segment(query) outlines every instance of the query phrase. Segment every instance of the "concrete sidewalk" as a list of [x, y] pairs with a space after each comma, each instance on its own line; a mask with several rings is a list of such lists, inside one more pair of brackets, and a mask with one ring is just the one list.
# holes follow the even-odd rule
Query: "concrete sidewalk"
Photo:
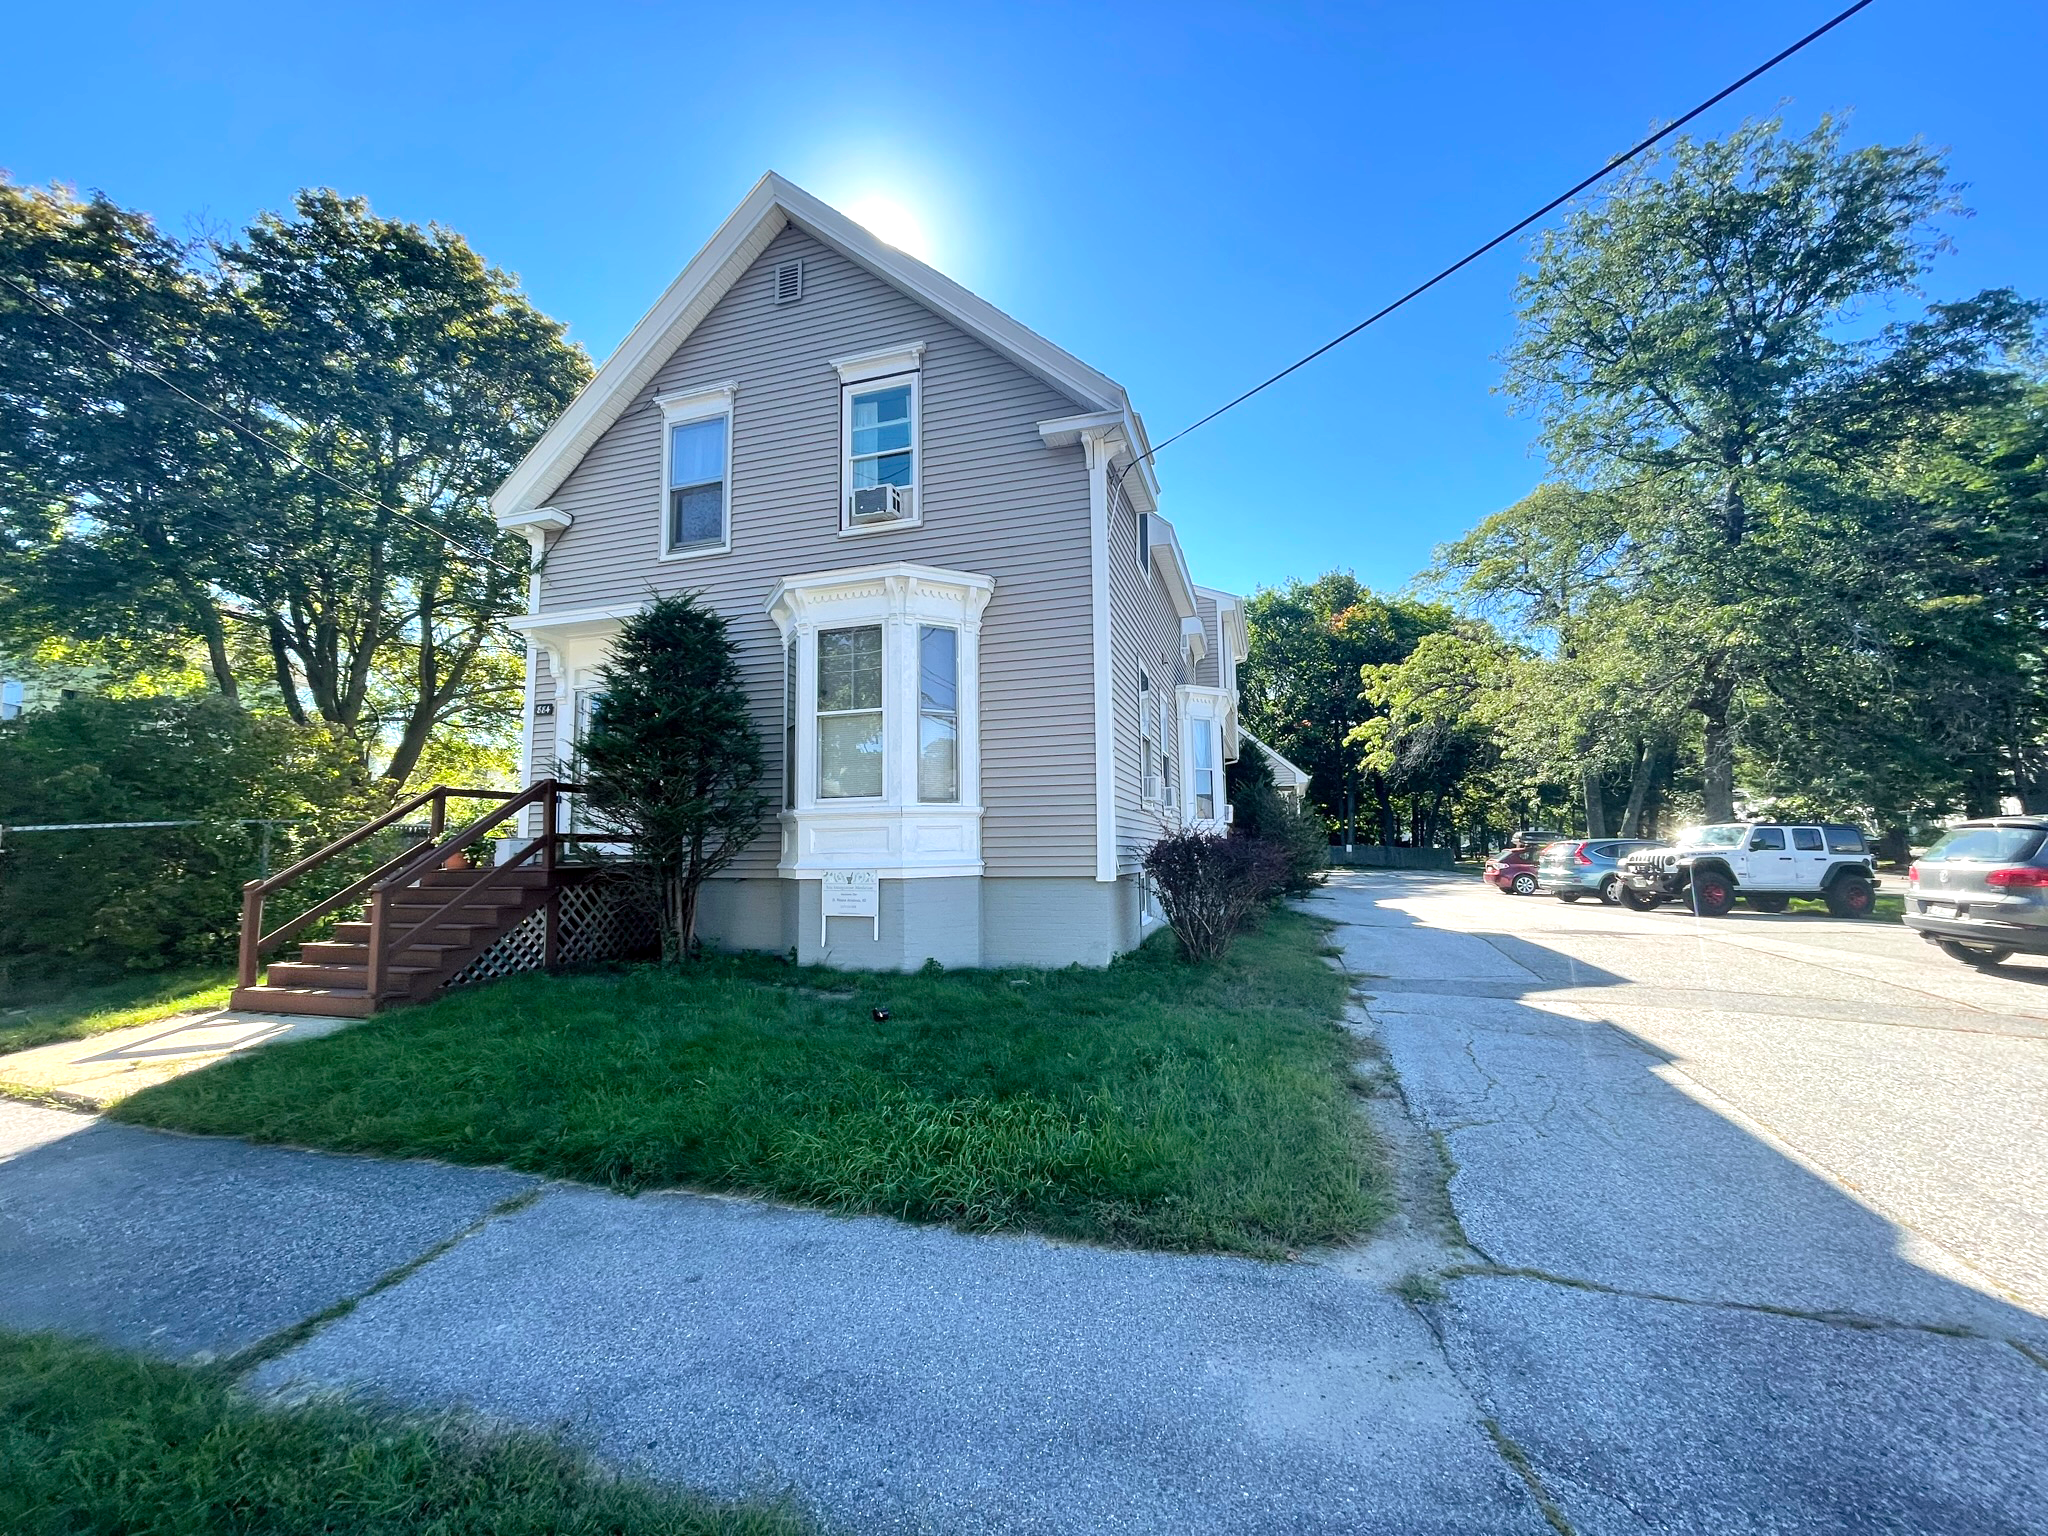
[[209, 1009], [54, 1043], [0, 1056], [0, 1084], [41, 1094], [58, 1103], [94, 1111], [142, 1089], [269, 1044], [319, 1037], [359, 1021], [349, 1019], [260, 1013], [223, 1009]]

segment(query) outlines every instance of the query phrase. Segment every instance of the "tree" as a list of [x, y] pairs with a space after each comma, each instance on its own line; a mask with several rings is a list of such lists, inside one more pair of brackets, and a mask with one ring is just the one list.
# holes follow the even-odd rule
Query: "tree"
[[590, 816], [600, 831], [631, 838], [634, 866], [646, 872], [650, 901], [661, 913], [664, 957], [673, 963], [695, 956], [698, 900], [703, 881], [728, 864], [760, 830], [770, 802], [758, 787], [762, 771], [760, 746], [724, 619], [687, 594], [658, 600], [622, 623], [600, 677], [601, 689], [577, 764], [563, 771], [579, 775], [587, 787]]
[[[211, 694], [182, 697], [83, 697], [0, 724], [0, 825], [173, 821], [195, 825], [10, 835], [0, 851], [0, 979], [58, 967], [144, 970], [232, 956], [241, 919], [241, 885], [259, 876], [266, 846], [273, 871], [329, 841], [368, 810], [367, 785], [348, 743], [327, 727], [296, 725], [279, 714], [255, 715]], [[244, 818], [275, 818], [269, 833]], [[397, 850], [380, 845], [379, 860]]]
[[1993, 364], [2027, 339], [2037, 311], [2002, 289], [1858, 336], [1855, 324], [1870, 307], [1909, 293], [1941, 246], [1935, 222], [1958, 207], [1940, 156], [1919, 146], [1847, 149], [1838, 123], [1826, 119], [1809, 136], [1788, 138], [1777, 122], [1751, 123], [1717, 143], [1684, 139], [1619, 176], [1610, 193], [1544, 237], [1519, 287], [1520, 335], [1508, 358], [1508, 389], [1543, 421], [1543, 444], [1555, 463], [1582, 484], [1623, 493], [1628, 539], [1641, 558], [1632, 594], [1643, 603], [1682, 608], [1689, 660], [1686, 706], [1702, 727], [1704, 808], [1710, 820], [1732, 817], [1737, 740], [1747, 708], [1768, 697], [1774, 708], [1810, 698], [1816, 656], [1869, 681], [1889, 669], [1881, 637], [1860, 619], [1871, 570], [1855, 557], [1873, 516], [1896, 515], [1898, 507], [1857, 494], [1862, 468], [1893, 453], [1927, 425], [2011, 396], [2017, 382]]
[[[305, 191], [289, 216], [264, 215], [238, 240], [207, 248], [182, 245], [104, 200], [0, 184], [0, 274], [34, 291], [34, 301], [0, 283], [0, 528], [10, 571], [0, 591], [0, 629], [11, 642], [59, 635], [146, 653], [201, 643], [215, 687], [231, 700], [256, 692], [294, 719], [337, 726], [394, 786], [410, 777], [435, 729], [457, 719], [504, 730], [516, 711], [518, 659], [499, 622], [524, 603], [525, 546], [495, 529], [486, 499], [589, 375], [582, 353], [455, 233], [377, 217], [362, 200]], [[219, 417], [120, 359], [146, 362]]]
[[1394, 806], [1384, 784], [1362, 774], [1357, 753], [1345, 744], [1352, 731], [1372, 713], [1361, 694], [1361, 669], [1403, 658], [1423, 635], [1453, 623], [1449, 608], [1404, 598], [1383, 598], [1373, 593], [1348, 572], [1331, 571], [1310, 582], [1295, 580], [1278, 589], [1262, 589], [1247, 600], [1248, 655], [1238, 674], [1244, 726], [1312, 775], [1310, 794], [1330, 820], [1342, 821], [1353, 808], [1360, 786], [1373, 790], [1382, 842], [1394, 841]]

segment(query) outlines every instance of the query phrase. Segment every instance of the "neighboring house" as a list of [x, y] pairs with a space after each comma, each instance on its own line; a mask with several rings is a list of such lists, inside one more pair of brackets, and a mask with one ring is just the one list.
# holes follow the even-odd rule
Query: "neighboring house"
[[22, 715], [94, 691], [101, 679], [96, 669], [70, 666], [50, 666], [19, 662], [0, 654], [0, 721], [16, 719]]
[[[1173, 526], [1161, 516], [1144, 426], [1118, 384], [774, 174], [754, 189], [495, 495], [499, 526], [527, 534], [537, 559], [530, 600], [526, 759], [529, 783], [570, 762], [618, 622], [658, 594], [695, 591], [728, 620], [780, 810], [702, 898], [705, 941], [855, 967], [1103, 964], [1149, 928], [1139, 862], [1162, 830], [1187, 820], [1221, 830], [1231, 819], [1223, 770], [1239, 744], [1236, 671], [1247, 644], [1241, 599], [1194, 583]], [[875, 916], [826, 916], [822, 887], [855, 904], [870, 873], [879, 892]]]
[[1292, 808], [1298, 811], [1305, 800], [1312, 776], [1294, 764], [1247, 730], [1240, 730], [1241, 740], [1254, 746], [1267, 760], [1272, 770], [1276, 789]]

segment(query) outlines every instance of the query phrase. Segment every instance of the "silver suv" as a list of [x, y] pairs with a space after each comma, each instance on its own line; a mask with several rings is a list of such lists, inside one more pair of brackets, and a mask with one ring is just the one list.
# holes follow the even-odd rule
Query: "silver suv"
[[1620, 904], [1624, 882], [1620, 861], [1635, 852], [1663, 846], [1652, 839], [1572, 839], [1545, 845], [1538, 859], [1538, 877], [1541, 887], [1568, 904], [1592, 895], [1608, 905]]
[[1913, 863], [1907, 878], [1904, 923], [1956, 960], [1979, 966], [1998, 965], [2016, 951], [2048, 954], [2048, 818], [2016, 817], [1968, 821], [1950, 829]]

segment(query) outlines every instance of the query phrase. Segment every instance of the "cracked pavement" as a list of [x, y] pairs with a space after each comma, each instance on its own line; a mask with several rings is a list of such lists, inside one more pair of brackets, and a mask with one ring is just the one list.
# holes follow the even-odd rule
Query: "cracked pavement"
[[1437, 1270], [1441, 1299], [1422, 1303], [1450, 1366], [1520, 1455], [1562, 1524], [1577, 1532], [2048, 1531], [2048, 964], [2024, 961], [1989, 976], [1952, 964], [1894, 924], [1755, 914], [1713, 920], [1501, 895], [1467, 877], [1343, 873], [1310, 905], [1330, 919], [1364, 1004], [1353, 1025], [1386, 1054], [1417, 1137], [1440, 1136], [1446, 1197], [1457, 1221]]
[[833, 1532], [1444, 1533], [1837, 1532], [2048, 1533], [2048, 966], [1991, 977], [1953, 967], [1895, 929], [1796, 917], [1719, 923], [1504, 898], [1468, 878], [1344, 872], [1318, 897], [1356, 981], [1368, 1113], [1393, 1152], [1402, 1212], [1373, 1242], [1283, 1265], [982, 1236], [677, 1192], [630, 1199], [503, 1172], [336, 1156], [148, 1131], [0, 1101], [0, 1326], [58, 1328], [183, 1358], [225, 1356], [255, 1390], [352, 1389], [427, 1408], [455, 1405], [565, 1435], [626, 1469], [716, 1492], [787, 1491]]

